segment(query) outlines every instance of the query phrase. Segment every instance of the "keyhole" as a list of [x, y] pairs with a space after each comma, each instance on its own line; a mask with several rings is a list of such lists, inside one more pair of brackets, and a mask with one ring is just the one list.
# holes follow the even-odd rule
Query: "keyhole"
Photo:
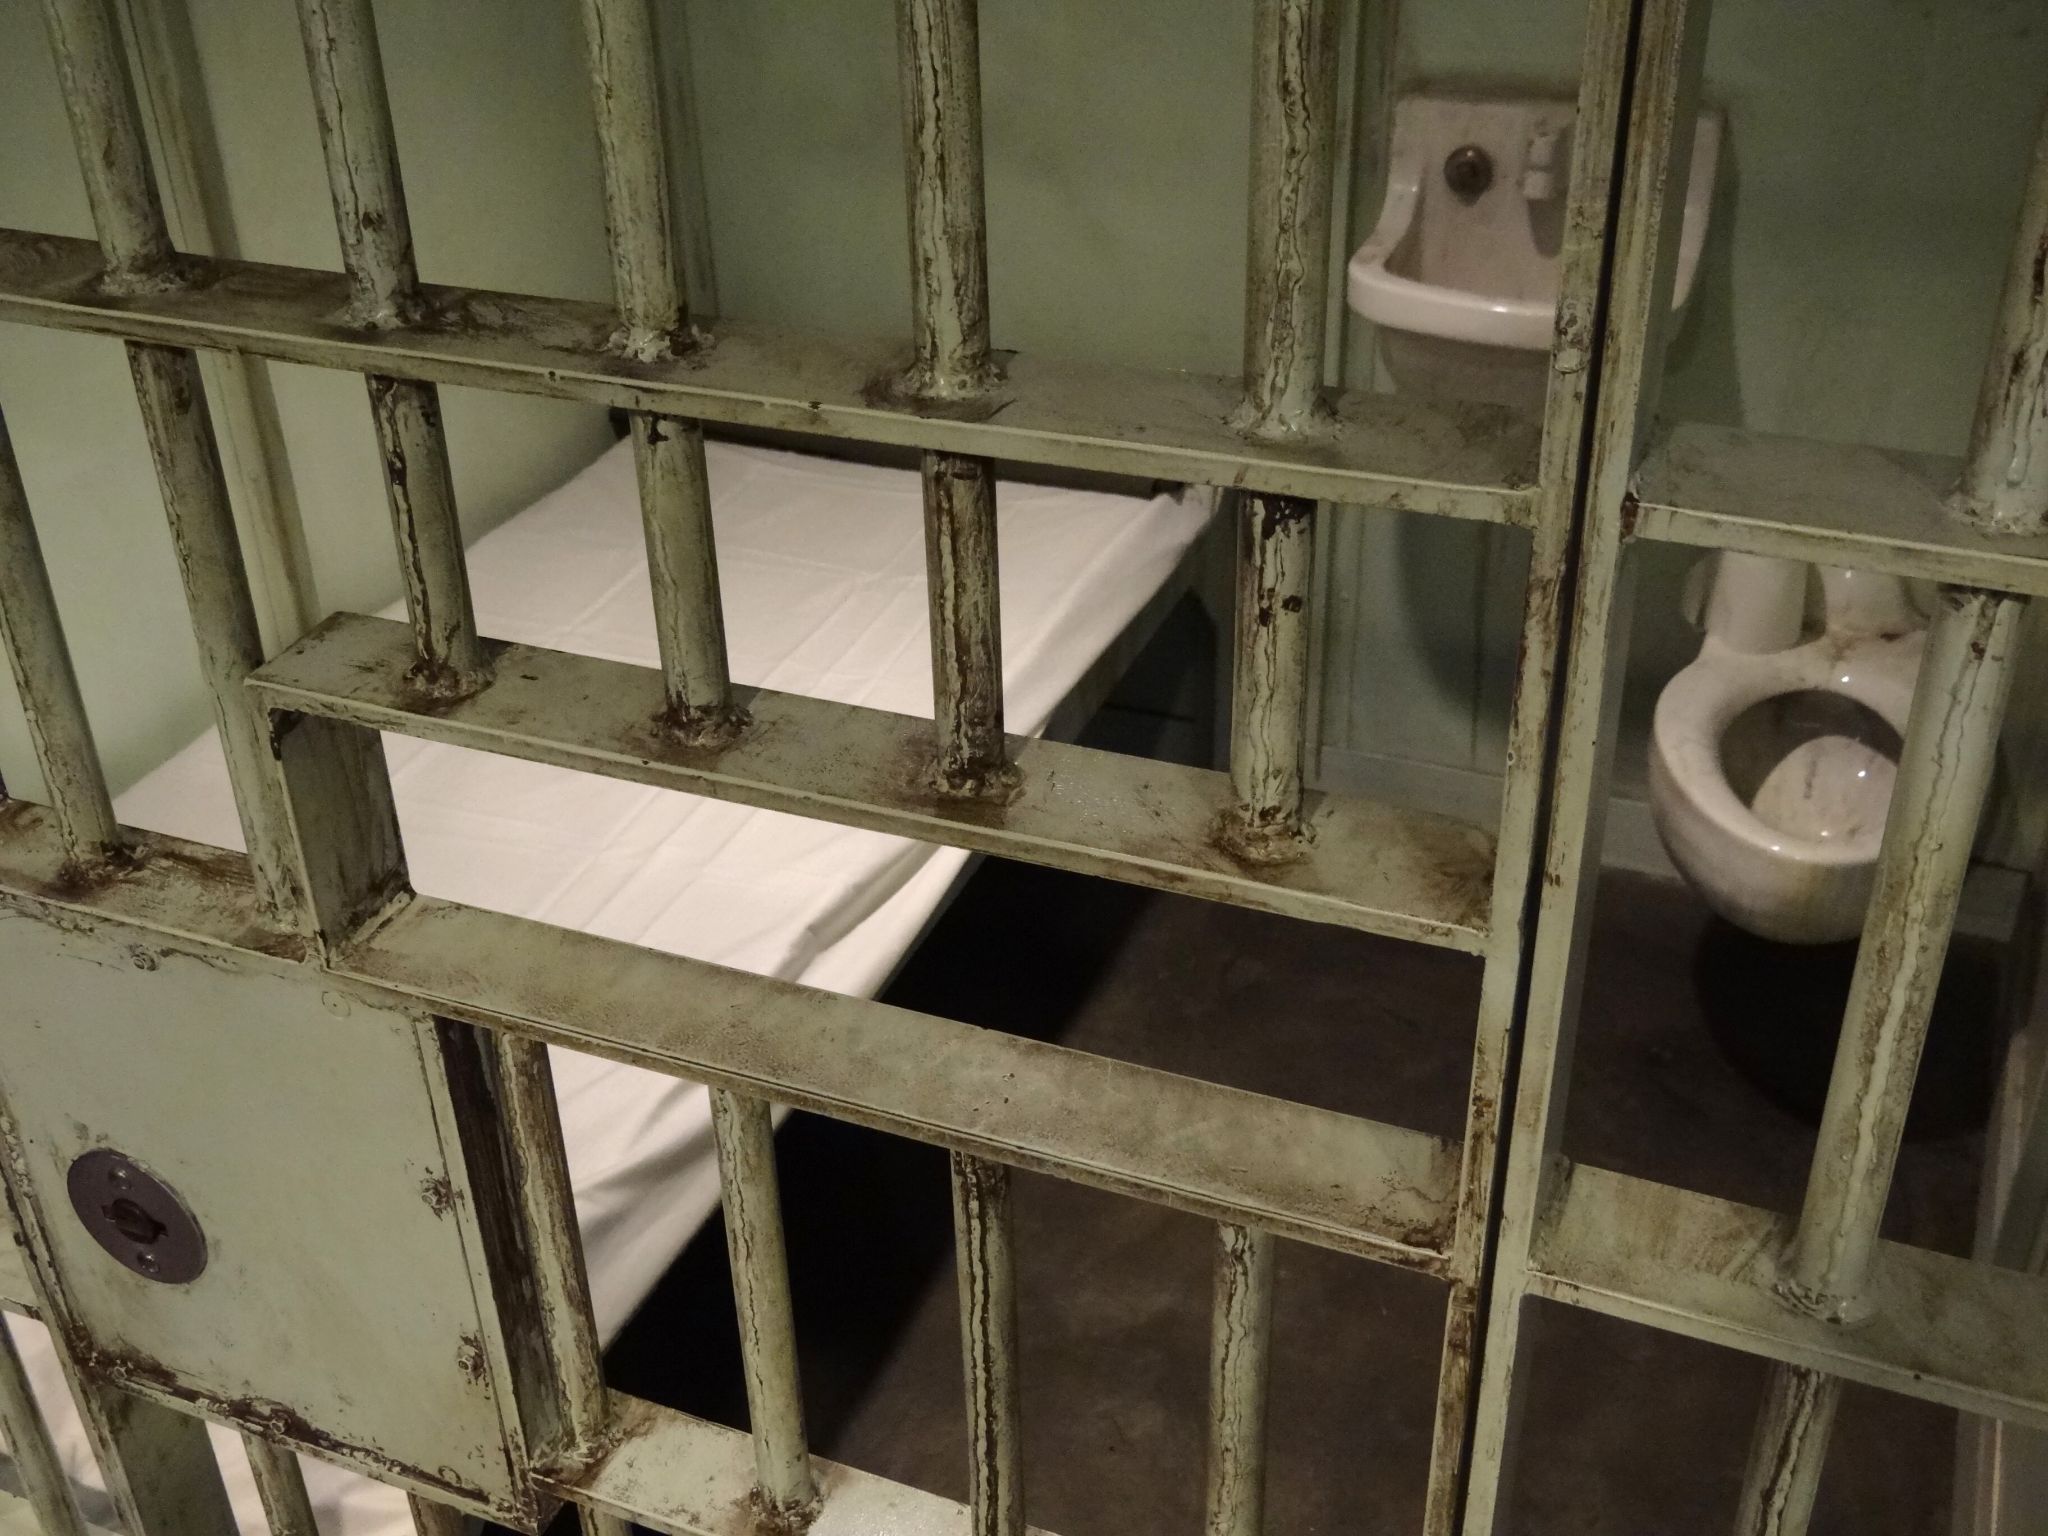
[[102, 1207], [102, 1213], [115, 1229], [123, 1236], [140, 1247], [148, 1247], [158, 1242], [169, 1229], [139, 1204], [131, 1199], [121, 1197]]

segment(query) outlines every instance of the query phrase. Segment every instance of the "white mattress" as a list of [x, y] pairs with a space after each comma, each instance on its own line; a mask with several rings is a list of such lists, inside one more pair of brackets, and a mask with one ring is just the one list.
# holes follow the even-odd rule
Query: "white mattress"
[[[962, 871], [968, 855], [888, 836], [390, 736], [385, 743], [416, 887], [427, 893], [851, 994], [878, 992]], [[896, 711], [928, 715], [932, 706], [919, 486], [915, 474], [771, 450], [710, 444], [708, 458], [732, 670], [739, 681]], [[1173, 572], [1212, 510], [1207, 493], [1137, 498], [1005, 483], [998, 498], [1006, 706], [1010, 730], [1033, 734]], [[599, 1328], [609, 1340], [715, 1206], [718, 1186], [704, 1089], [640, 1070], [557, 1050], [554, 1067]], [[488, 635], [652, 666], [657, 659], [632, 460], [623, 444], [473, 546], [470, 565], [480, 629]], [[217, 741], [210, 733], [149, 775], [118, 801], [123, 821], [199, 841], [240, 847], [239, 830]], [[325, 1536], [381, 1536], [410, 1529], [404, 1499], [395, 1490], [309, 1458], [306, 1472]], [[99, 1484], [41, 1330], [14, 1322], [74, 1479]], [[240, 1447], [214, 1430], [242, 1528], [266, 1530]]]

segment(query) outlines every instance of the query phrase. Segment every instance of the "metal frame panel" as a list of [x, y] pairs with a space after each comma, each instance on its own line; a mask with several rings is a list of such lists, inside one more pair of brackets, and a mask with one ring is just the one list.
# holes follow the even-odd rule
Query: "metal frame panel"
[[[1331, 175], [1338, 132], [1338, 0], [1257, 0], [1244, 376], [1237, 381], [1051, 363], [991, 348], [975, 0], [898, 0], [914, 335], [873, 347], [690, 317], [668, 198], [649, 0], [581, 0], [617, 289], [614, 307], [419, 284], [369, 0], [298, 0], [347, 271], [342, 275], [177, 254], [170, 244], [108, 0], [44, 0], [100, 242], [0, 230], [0, 317], [126, 341], [252, 856], [116, 828], [13, 464], [0, 438], [0, 633], [28, 704], [52, 805], [0, 807], [0, 907], [74, 933], [153, 936], [273, 986], [341, 986], [438, 1020], [443, 1095], [489, 1254], [476, 1281], [505, 1337], [506, 1455], [531, 1472], [531, 1520], [567, 1498], [607, 1533], [629, 1520], [706, 1536], [758, 1518], [782, 1526], [1024, 1533], [1009, 1170], [1021, 1166], [1199, 1213], [1217, 1223], [1206, 1529], [1241, 1536], [1260, 1529], [1275, 1234], [1438, 1275], [1448, 1290], [1424, 1531], [1487, 1536], [1502, 1510], [1527, 1301], [1556, 1300], [1751, 1350], [1776, 1362], [1740, 1526], [1755, 1534], [1803, 1529], [1838, 1380], [1858, 1379], [2030, 1423], [2048, 1422], [2047, 1281], [1877, 1242], [1875, 1230], [1996, 733], [2021, 595], [2048, 591], [2044, 306], [2033, 254], [2048, 235], [2048, 153], [2036, 167], [1970, 457], [1954, 464], [1719, 429], [1651, 424], [1707, 11], [1701, 0], [1589, 0], [1556, 329], [1540, 417], [1323, 388]], [[418, 896], [409, 885], [375, 732], [392, 731], [971, 848], [1475, 953], [1484, 963], [1466, 1122], [1457, 1143]], [[1798, 1222], [1557, 1156], [1634, 543], [1646, 538], [1828, 561], [1945, 582], [1811, 1187]], [[1003, 734], [993, 458], [1216, 484], [1238, 524], [1237, 656], [1229, 773], [1180, 769]], [[1531, 545], [1498, 835], [1303, 786], [1315, 519], [1364, 505], [1524, 528]], [[914, 1136], [952, 1151], [972, 1494], [961, 1507], [808, 1456], [773, 1159], [771, 1100]], [[924, 721], [730, 685], [702, 456], [704, 422], [797, 430], [922, 449], [936, 710]], [[604, 1390], [543, 1045], [567, 1046], [710, 1083], [753, 1428], [745, 1438]], [[657, 672], [477, 636], [434, 388], [445, 383], [609, 403], [631, 412], [661, 654]], [[343, 614], [275, 657], [259, 641], [192, 347], [361, 372], [369, 382], [411, 626]], [[225, 1518], [194, 1419], [230, 1409], [66, 1348], [122, 1513], [137, 1532]], [[322, 1403], [246, 1426], [275, 1530], [312, 1528], [286, 1443], [318, 1444]], [[0, 1273], [0, 1303], [68, 1319], [65, 1276], [9, 1169], [33, 1263]], [[36, 1455], [35, 1415], [0, 1358], [0, 1407], [48, 1529], [78, 1526]], [[449, 1529], [448, 1507], [415, 1499], [422, 1531]]]

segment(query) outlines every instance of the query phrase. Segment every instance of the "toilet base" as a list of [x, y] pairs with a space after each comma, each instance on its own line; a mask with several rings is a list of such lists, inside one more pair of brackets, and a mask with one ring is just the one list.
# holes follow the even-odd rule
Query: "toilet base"
[[[1733, 1068], [1786, 1112], [1813, 1126], [1820, 1122], [1858, 943], [1790, 945], [1760, 938], [1716, 916], [1703, 927], [1693, 969], [1694, 987], [1710, 1034]], [[1987, 1120], [2001, 1059], [1997, 1025], [2003, 951], [1992, 943], [1958, 936], [1950, 947], [1907, 1123], [1909, 1139], [1932, 1139], [1978, 1131]]]

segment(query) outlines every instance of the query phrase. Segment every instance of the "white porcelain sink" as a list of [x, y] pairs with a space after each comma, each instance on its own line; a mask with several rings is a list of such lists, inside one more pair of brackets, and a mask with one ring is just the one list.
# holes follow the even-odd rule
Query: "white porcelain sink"
[[[1559, 280], [1559, 246], [1572, 147], [1573, 103], [1569, 100], [1513, 99], [1434, 93], [1407, 96], [1396, 103], [1386, 199], [1376, 227], [1348, 264], [1350, 307], [1383, 327], [1465, 344], [1541, 353], [1550, 346]], [[1723, 126], [1721, 113], [1703, 108], [1698, 118], [1678, 252], [1674, 308], [1690, 297], [1708, 220]]]

